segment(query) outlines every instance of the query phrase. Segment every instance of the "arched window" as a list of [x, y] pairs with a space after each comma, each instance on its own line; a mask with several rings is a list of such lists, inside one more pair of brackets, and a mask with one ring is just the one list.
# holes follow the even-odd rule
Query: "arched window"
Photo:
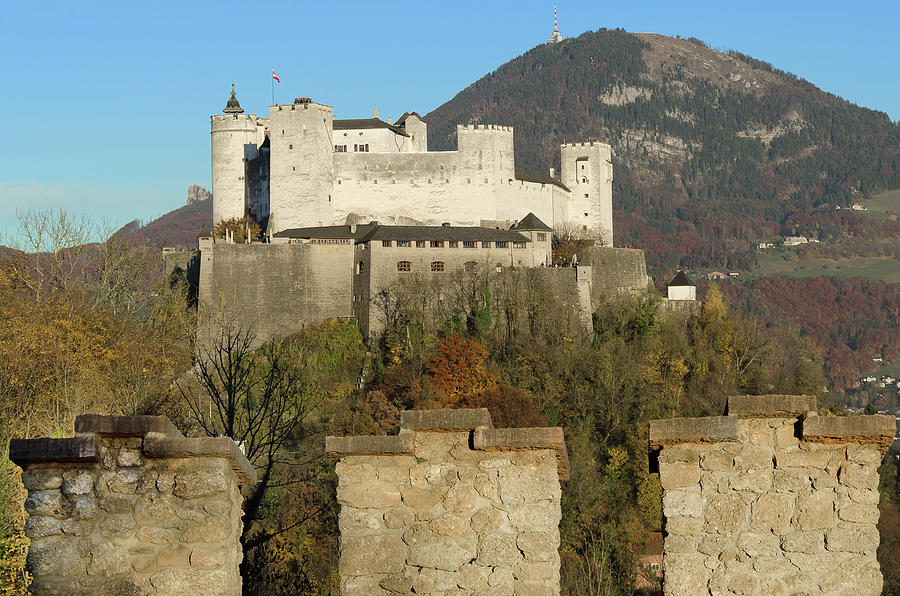
[[477, 262], [473, 261], [467, 261], [464, 265], [464, 270], [467, 272], [473, 272], [477, 270], [478, 266]]
[[359, 261], [357, 264], [356, 272], [357, 274], [361, 274], [365, 269], [365, 265], [363, 261]]
[[442, 261], [435, 261], [431, 263], [431, 271], [434, 272], [444, 272], [445, 270], [445, 263]]
[[411, 261], [400, 261], [396, 263], [398, 272], [411, 272]]

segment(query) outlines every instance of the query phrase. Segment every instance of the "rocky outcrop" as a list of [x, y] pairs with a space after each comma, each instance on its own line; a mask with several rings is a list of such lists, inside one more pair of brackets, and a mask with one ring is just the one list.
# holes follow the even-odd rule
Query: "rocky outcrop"
[[196, 202], [208, 200], [212, 199], [212, 194], [204, 188], [198, 185], [191, 185], [187, 191], [187, 198], [186, 205], [190, 205]]

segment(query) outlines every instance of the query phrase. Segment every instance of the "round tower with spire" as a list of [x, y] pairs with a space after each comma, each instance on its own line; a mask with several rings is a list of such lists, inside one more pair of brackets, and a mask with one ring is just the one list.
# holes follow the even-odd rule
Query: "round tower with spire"
[[213, 115], [211, 119], [212, 188], [213, 196], [213, 225], [222, 220], [233, 218], [242, 218], [246, 215], [249, 199], [249, 188], [247, 180], [247, 161], [257, 157], [261, 140], [264, 134], [264, 119], [259, 119], [253, 114], [245, 115], [232, 84], [231, 94], [221, 114]]

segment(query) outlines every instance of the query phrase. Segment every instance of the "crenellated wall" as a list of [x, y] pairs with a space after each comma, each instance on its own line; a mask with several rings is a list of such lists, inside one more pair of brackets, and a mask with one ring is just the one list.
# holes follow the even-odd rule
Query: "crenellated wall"
[[76, 418], [76, 437], [61, 439], [13, 439], [10, 444], [10, 459], [23, 469], [22, 480], [27, 490], [25, 532], [31, 541], [26, 564], [34, 579], [29, 590], [36, 595], [144, 594], [241, 595], [239, 565], [241, 561], [242, 501], [239, 484], [256, 482], [256, 472], [230, 438], [185, 439], [166, 417], [148, 416], [123, 417], [87, 415]]
[[339, 459], [337, 497], [341, 507], [339, 522], [341, 535], [339, 569], [342, 595], [436, 594], [559, 594], [559, 561], [560, 481], [568, 478], [568, 462], [561, 428], [493, 429], [487, 409], [455, 410], [405, 411], [401, 417], [401, 429], [398, 436], [326, 437], [326, 451]]
[[842, 594], [880, 595], [883, 581], [876, 555], [878, 544], [878, 466], [895, 433], [895, 420], [889, 416], [817, 416], [815, 396], [766, 395], [729, 397], [728, 416], [655, 420], [650, 425], [651, 450], [658, 450], [664, 521], [663, 587], [665, 595], [732, 594]]

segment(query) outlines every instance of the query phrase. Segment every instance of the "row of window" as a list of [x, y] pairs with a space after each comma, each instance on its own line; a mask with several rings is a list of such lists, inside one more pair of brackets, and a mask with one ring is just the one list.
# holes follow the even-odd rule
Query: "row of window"
[[[369, 144], [353, 144], [353, 152], [369, 152]], [[334, 145], [334, 151], [339, 153], [348, 152], [348, 145]]]
[[[412, 272], [412, 263], [409, 261], [397, 261], [397, 272]], [[445, 272], [445, 263], [442, 261], [433, 261], [430, 266], [431, 272]], [[466, 263], [466, 268], [469, 269], [469, 263]], [[476, 263], [472, 262], [473, 266]]]
[[[430, 248], [459, 248], [460, 241], [429, 241]], [[480, 243], [482, 248], [495, 248], [504, 249], [509, 248], [510, 242], [506, 241], [484, 241]], [[395, 245], [400, 248], [409, 248], [413, 246], [413, 241], [405, 240], [398, 240]], [[478, 248], [478, 241], [462, 241], [463, 248]], [[522, 249], [526, 248], [526, 242], [511, 242], [514, 249]], [[388, 240], [382, 240], [382, 247], [390, 247], [394, 246], [394, 241]], [[415, 241], [415, 248], [425, 248], [427, 241]], [[538, 240], [546, 240], [546, 234], [538, 234]]]

